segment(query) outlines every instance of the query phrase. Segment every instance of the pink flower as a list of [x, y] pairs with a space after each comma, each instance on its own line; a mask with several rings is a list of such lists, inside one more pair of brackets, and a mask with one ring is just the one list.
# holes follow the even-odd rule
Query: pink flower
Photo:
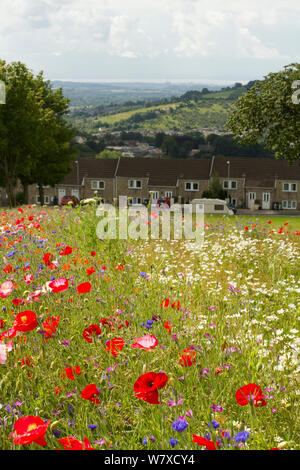
[[49, 283], [49, 287], [51, 288], [54, 293], [60, 292], [66, 290], [68, 287], [68, 280], [64, 278], [58, 278], [58, 279], [53, 281]]
[[0, 287], [0, 296], [1, 298], [5, 298], [12, 292], [14, 287], [13, 286], [13, 282], [9, 281], [6, 281], [2, 283]]
[[156, 337], [153, 335], [145, 335], [145, 336], [138, 338], [135, 339], [135, 343], [131, 345], [132, 348], [145, 349], [147, 350], [152, 349], [157, 346], [158, 342]]

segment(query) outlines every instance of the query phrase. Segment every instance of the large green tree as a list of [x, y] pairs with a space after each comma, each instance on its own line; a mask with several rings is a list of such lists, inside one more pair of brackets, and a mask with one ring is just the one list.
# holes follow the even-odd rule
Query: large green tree
[[56, 185], [70, 169], [74, 149], [70, 147], [70, 142], [76, 132], [69, 128], [64, 117], [68, 110], [69, 100], [64, 98], [61, 89], [54, 90], [49, 81], [45, 81], [41, 72], [36, 76], [21, 62], [8, 64], [4, 61], [0, 61], [0, 79], [6, 84], [6, 104], [0, 107], [0, 170], [3, 174], [10, 205], [15, 205], [14, 187], [19, 179], [24, 187], [25, 202], [27, 202], [27, 189], [29, 184], [39, 184], [41, 201], [43, 204], [43, 185]]
[[241, 144], [251, 145], [256, 143], [263, 144], [266, 149], [275, 152], [276, 158], [283, 158], [289, 161], [294, 161], [300, 159], [300, 106], [295, 98], [297, 91], [295, 88], [300, 78], [300, 64], [295, 63], [285, 66], [283, 71], [268, 74], [262, 81], [259, 81], [236, 101], [234, 105], [234, 109], [227, 122], [227, 128], [234, 133]]

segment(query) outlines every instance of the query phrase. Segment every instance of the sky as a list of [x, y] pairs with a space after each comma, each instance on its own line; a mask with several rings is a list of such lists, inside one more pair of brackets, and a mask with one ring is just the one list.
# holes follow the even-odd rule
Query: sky
[[43, 69], [46, 79], [94, 79], [159, 80], [192, 79], [200, 81], [245, 81], [261, 78], [269, 73], [278, 71], [290, 63], [299, 62], [300, 52], [300, 0], [62, 0], [0, 0], [0, 58], [8, 62], [22, 61], [36, 73]]

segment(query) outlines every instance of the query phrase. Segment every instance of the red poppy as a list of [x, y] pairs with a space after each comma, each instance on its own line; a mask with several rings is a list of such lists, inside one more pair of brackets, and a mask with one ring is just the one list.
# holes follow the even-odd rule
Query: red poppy
[[43, 327], [46, 333], [44, 340], [51, 338], [55, 332], [59, 322], [60, 316], [51, 316], [51, 320], [49, 317], [43, 323]]
[[88, 282], [84, 282], [86, 283], [83, 283], [78, 286], [77, 287], [77, 292], [80, 293], [80, 294], [89, 292], [91, 288], [91, 284]]
[[158, 342], [156, 337], [153, 335], [145, 335], [144, 337], [138, 338], [135, 339], [135, 343], [131, 345], [132, 348], [145, 349], [147, 350], [152, 349], [157, 346]]
[[167, 320], [164, 324], [164, 328], [167, 329], [169, 334], [171, 334], [172, 323], [168, 321]]
[[94, 267], [89, 267], [91, 268], [87, 268], [86, 273], [87, 271], [87, 275], [91, 275], [96, 272]]
[[46, 266], [49, 266], [50, 265], [52, 260], [53, 260], [53, 254], [49, 253], [45, 253], [43, 257], [43, 260]]
[[150, 372], [140, 376], [136, 381], [134, 385], [133, 389], [137, 398], [138, 398], [152, 404], [159, 404], [158, 395], [158, 390], [164, 387], [168, 381], [168, 376], [164, 373], [160, 373]]
[[0, 329], [3, 329], [5, 325], [5, 320], [1, 319], [0, 320]]
[[61, 249], [60, 255], [63, 256], [71, 254], [73, 250], [72, 249], [72, 248], [68, 246], [66, 247], [62, 250]]
[[163, 307], [168, 307], [170, 302], [170, 300], [168, 299], [166, 299], [162, 301], [160, 305]]
[[96, 324], [92, 324], [83, 331], [83, 336], [86, 341], [90, 343], [92, 342], [92, 338], [93, 334], [97, 336], [98, 336], [101, 334], [101, 330], [99, 326]]
[[67, 437], [59, 439], [60, 444], [61, 443], [65, 450], [96, 450], [92, 448], [90, 443], [88, 439], [84, 438], [83, 442], [80, 441], [72, 437]]
[[190, 348], [186, 348], [188, 349], [183, 350], [183, 355], [182, 353], [179, 357], [179, 362], [183, 365], [187, 367], [192, 366], [193, 364], [196, 360], [195, 355], [195, 351]]
[[95, 251], [91, 251], [91, 256], [93, 256], [93, 258], [96, 254], [96, 252]]
[[250, 403], [252, 402], [253, 403], [255, 407], [259, 407], [266, 406], [267, 403], [264, 399], [262, 391], [260, 387], [254, 383], [250, 383], [246, 385], [237, 390], [237, 391], [235, 395], [237, 403], [241, 406], [245, 406]]
[[11, 265], [7, 264], [3, 269], [4, 272], [6, 273], [10, 273], [13, 269], [13, 267]]
[[113, 356], [116, 357], [119, 353], [120, 350], [121, 352], [124, 346], [125, 342], [122, 338], [113, 338], [115, 339], [108, 340], [106, 343], [107, 349], [106, 347], [105, 351], [110, 351]]
[[[192, 436], [193, 438], [193, 442], [199, 444], [197, 445], [205, 446], [207, 450], [216, 450], [216, 446], [214, 442], [210, 440], [204, 438], [193, 434]], [[217, 447], [219, 447], [219, 443], [217, 441]]]
[[101, 403], [100, 402], [98, 398], [95, 398], [100, 395], [99, 391], [96, 386], [95, 384], [91, 384], [89, 385], [88, 385], [82, 390], [81, 395], [82, 398], [88, 400], [92, 401], [92, 403], [97, 404]]
[[66, 290], [68, 287], [68, 281], [66, 278], [62, 278], [62, 277], [55, 280], [53, 280], [53, 281], [49, 283], [49, 287], [51, 288], [52, 292], [57, 293]]
[[28, 286], [33, 280], [33, 276], [32, 274], [29, 274], [25, 275], [23, 279]]
[[15, 331], [26, 332], [30, 331], [34, 329], [38, 326], [36, 314], [32, 311], [23, 311], [18, 314], [15, 318], [13, 324], [13, 328]]
[[66, 377], [71, 380], [74, 380], [75, 378], [74, 374], [79, 375], [81, 375], [81, 370], [79, 366], [77, 365], [78, 366], [71, 368], [73, 367], [68, 367], [64, 369], [64, 373], [63, 371], [61, 375], [64, 379]]
[[45, 438], [45, 434], [47, 430], [50, 423], [50, 420], [45, 423], [42, 419], [36, 416], [27, 416], [20, 418], [16, 421], [14, 426], [15, 430], [14, 435], [13, 433], [14, 438], [13, 440], [14, 444], [25, 445], [31, 444], [33, 442], [41, 446], [47, 445]]

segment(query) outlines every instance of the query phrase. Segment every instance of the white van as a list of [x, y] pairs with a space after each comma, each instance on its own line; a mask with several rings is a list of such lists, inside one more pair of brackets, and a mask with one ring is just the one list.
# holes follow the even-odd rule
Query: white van
[[191, 202], [194, 211], [198, 210], [201, 211], [203, 206], [204, 214], [221, 214], [234, 215], [234, 211], [229, 208], [227, 202], [223, 200], [217, 199], [208, 199], [205, 198], [201, 199], [193, 199]]

